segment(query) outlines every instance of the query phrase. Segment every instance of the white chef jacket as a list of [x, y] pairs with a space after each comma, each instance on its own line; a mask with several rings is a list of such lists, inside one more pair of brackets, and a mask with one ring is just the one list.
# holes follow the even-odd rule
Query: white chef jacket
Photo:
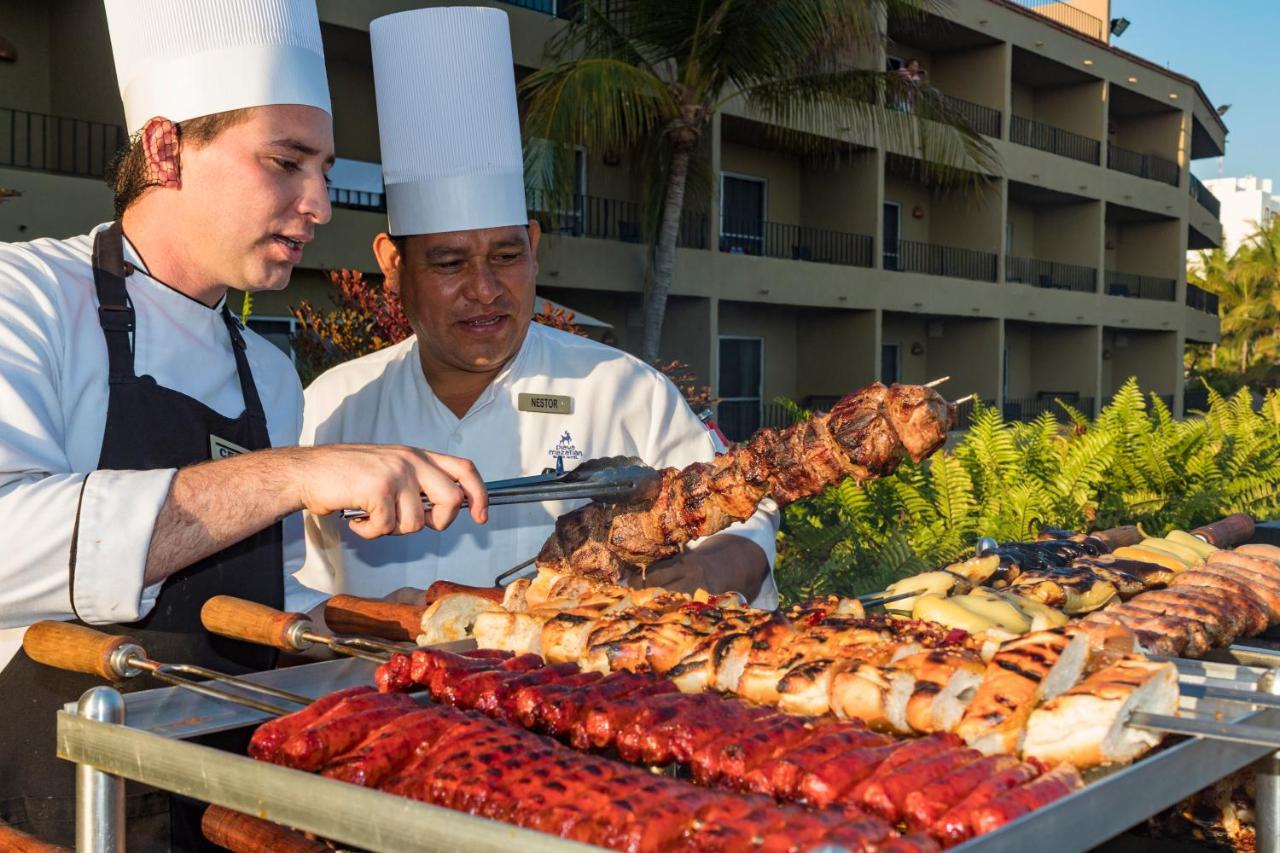
[[[143, 573], [154, 524], [176, 469], [141, 471], [97, 471], [108, 404], [108, 362], [105, 340], [99, 324], [91, 258], [94, 234], [108, 227], [105, 223], [86, 236], [0, 245], [0, 667], [5, 666], [20, 646], [25, 627], [39, 620], [80, 618], [91, 624], [130, 622], [144, 617], [154, 605], [161, 584], [143, 586]], [[245, 407], [220, 303], [211, 309], [148, 276], [138, 254], [126, 240], [124, 257], [139, 270], [125, 280], [136, 313], [135, 372], [200, 401], [226, 417], [238, 417]], [[245, 331], [246, 353], [265, 412], [272, 446], [296, 445], [301, 419], [301, 386], [294, 367], [277, 348], [253, 332]], [[324, 598], [285, 577], [290, 609], [309, 609]]]
[[[461, 420], [436, 397], [422, 371], [416, 337], [329, 370], [306, 389], [302, 444], [350, 442], [394, 443], [426, 448], [473, 460], [485, 481], [538, 474], [561, 458], [567, 471], [586, 459], [620, 455], [635, 456], [658, 468], [712, 460], [718, 443], [664, 375], [618, 349], [533, 323], [517, 356], [499, 373]], [[363, 540], [337, 514], [319, 517], [304, 512], [306, 560], [298, 579], [315, 589], [377, 597], [403, 586], [423, 588], [440, 579], [473, 585], [490, 586], [497, 574], [537, 554], [561, 514], [584, 504], [585, 500], [491, 507], [487, 524], [477, 526], [464, 511], [447, 530]], [[767, 499], [755, 516], [724, 531], [754, 541], [774, 563], [778, 509]], [[518, 402], [521, 394], [566, 396], [572, 399], [572, 414], [521, 411]], [[777, 589], [770, 574], [754, 604], [776, 608]]]

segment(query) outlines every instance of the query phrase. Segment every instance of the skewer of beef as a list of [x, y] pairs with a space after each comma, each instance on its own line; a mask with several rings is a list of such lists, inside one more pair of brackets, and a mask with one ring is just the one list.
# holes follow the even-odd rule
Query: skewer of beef
[[956, 408], [930, 387], [875, 383], [838, 401], [828, 413], [820, 414], [781, 430], [765, 429], [710, 462], [663, 470], [663, 485], [656, 500], [638, 505], [608, 505], [593, 503], [558, 518], [555, 531], [541, 549], [535, 564], [566, 574], [576, 574], [613, 584], [629, 573], [676, 554], [691, 540], [710, 535], [754, 514], [760, 501], [769, 496], [780, 506], [817, 494], [848, 477], [860, 482], [891, 475], [906, 456], [920, 462], [944, 445]]

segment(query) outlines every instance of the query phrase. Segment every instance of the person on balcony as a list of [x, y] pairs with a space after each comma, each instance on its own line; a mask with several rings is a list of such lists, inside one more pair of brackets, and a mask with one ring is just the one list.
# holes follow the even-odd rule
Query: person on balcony
[[[532, 322], [540, 229], [528, 216], [509, 27], [506, 14], [492, 8], [421, 8], [384, 17], [371, 23], [373, 67], [389, 226], [372, 244], [388, 288], [399, 295], [415, 334], [403, 342], [331, 369], [307, 387], [303, 443], [412, 441], [429, 443], [473, 459], [486, 480], [539, 474], [544, 468], [569, 470], [586, 459], [636, 455], [652, 466], [680, 466], [711, 459], [720, 446], [664, 375], [620, 350]], [[537, 553], [560, 515], [583, 502], [494, 507], [485, 528], [461, 520], [440, 536], [407, 536], [373, 542], [361, 540], [333, 518], [305, 513], [305, 564], [298, 578], [324, 592], [382, 596], [399, 593], [411, 603], [436, 579], [490, 587], [498, 574]], [[681, 590], [739, 591], [762, 607], [778, 603], [771, 571], [778, 516], [769, 500], [754, 517], [647, 571], [646, 583]]]

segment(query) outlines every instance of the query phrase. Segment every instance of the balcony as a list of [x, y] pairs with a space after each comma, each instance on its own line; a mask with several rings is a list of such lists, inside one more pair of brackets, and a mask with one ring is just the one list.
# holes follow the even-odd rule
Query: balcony
[[[545, 234], [602, 239], [638, 244], [644, 241], [643, 217], [640, 204], [636, 202], [582, 195], [576, 195], [559, 200], [537, 192], [529, 194], [530, 216], [538, 220]], [[707, 221], [705, 213], [685, 209], [678, 235], [677, 245], [684, 248], [707, 249]]]
[[1217, 294], [1210, 293], [1195, 285], [1188, 283], [1185, 300], [1187, 306], [1207, 314], [1214, 316], [1218, 315], [1219, 298]]
[[986, 136], [994, 138], [999, 138], [1001, 134], [1002, 115], [1000, 110], [971, 102], [949, 95], [943, 97], [949, 109], [953, 110], [963, 118], [973, 130]]
[[1060, 0], [1013, 0], [1013, 2], [1059, 24], [1069, 28], [1100, 42], [1105, 42], [1105, 23], [1099, 18]]
[[93, 178], [103, 178], [116, 152], [126, 145], [128, 137], [123, 127], [116, 125], [0, 107], [0, 166]]
[[1112, 144], [1108, 144], [1108, 168], [1146, 179], [1157, 181], [1178, 187], [1180, 170], [1177, 164], [1154, 155], [1142, 154]]
[[1105, 277], [1106, 286], [1105, 291], [1107, 295], [1174, 302], [1176, 291], [1176, 280], [1169, 278], [1155, 277], [1107, 270]]
[[769, 257], [848, 266], [871, 267], [873, 257], [873, 240], [870, 236], [753, 219], [726, 217], [721, 220], [720, 251], [725, 253]]
[[898, 240], [895, 246], [886, 245], [884, 256], [884, 266], [886, 270], [912, 272], [990, 282], [997, 282], [997, 255], [993, 253], [907, 240]]
[[1192, 197], [1216, 219], [1220, 218], [1220, 209], [1221, 205], [1219, 199], [1194, 175], [1190, 175], [1189, 190]]
[[1060, 422], [1068, 421], [1069, 417], [1064, 409], [1056, 403], [1058, 399], [1089, 417], [1093, 416], [1094, 398], [1067, 393], [1041, 392], [1034, 397], [1026, 398], [1006, 398], [1002, 410], [1004, 420], [1012, 422], [1031, 422], [1047, 412]]
[[1060, 263], [1020, 257], [1006, 256], [1005, 281], [1045, 288], [1090, 293], [1097, 293], [1097, 270], [1088, 266]]
[[1100, 164], [1101, 141], [1020, 116], [1013, 115], [1010, 128], [1010, 140], [1016, 143], [1079, 161], [1096, 165]]

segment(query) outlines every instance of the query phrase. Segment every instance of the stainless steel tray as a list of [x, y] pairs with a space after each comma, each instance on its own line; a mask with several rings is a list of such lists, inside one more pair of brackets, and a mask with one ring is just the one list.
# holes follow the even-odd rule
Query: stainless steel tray
[[[58, 715], [58, 755], [80, 764], [367, 849], [382, 851], [484, 850], [507, 853], [511, 850], [585, 850], [584, 845], [182, 741], [183, 738], [259, 723], [267, 715], [168, 686], [125, 696], [125, 725], [97, 722], [78, 716], [73, 705]], [[968, 851], [1000, 851], [1049, 848], [1058, 851], [1087, 851], [1226, 775], [1275, 751], [1267, 747], [1193, 738], [1156, 752], [1130, 766], [1094, 775], [1083, 790], [954, 849]], [[254, 674], [255, 681], [313, 697], [370, 680], [375, 665], [361, 660], [343, 659]], [[1252, 689], [1263, 669], [1229, 663], [1176, 660], [1185, 682]], [[1183, 711], [1199, 716], [1280, 728], [1280, 710], [1241, 713], [1241, 705], [1184, 697]]]

